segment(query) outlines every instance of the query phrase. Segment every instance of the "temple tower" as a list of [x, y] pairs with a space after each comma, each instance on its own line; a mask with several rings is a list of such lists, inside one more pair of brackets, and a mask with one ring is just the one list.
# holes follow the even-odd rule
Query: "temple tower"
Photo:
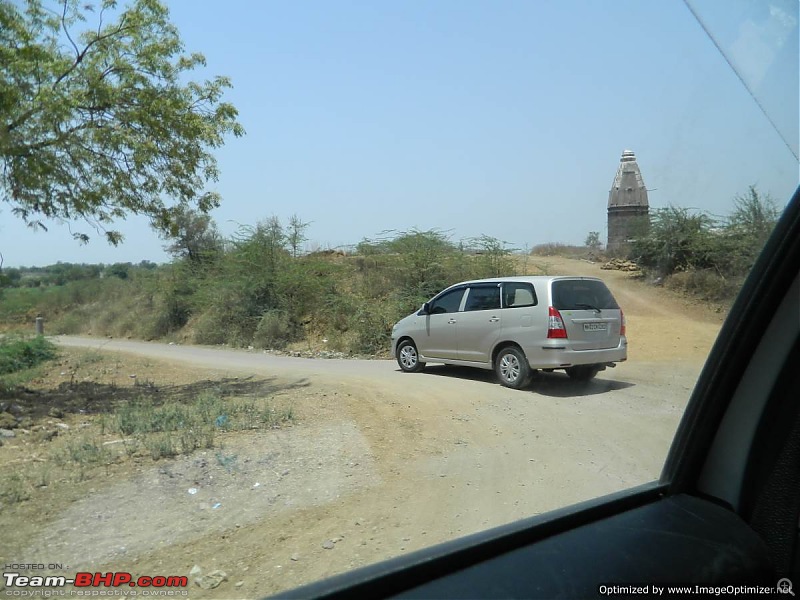
[[608, 207], [608, 229], [607, 252], [612, 255], [620, 255], [625, 253], [627, 243], [643, 223], [649, 223], [649, 212], [648, 195], [634, 152], [626, 149], [622, 154], [619, 167], [609, 194]]

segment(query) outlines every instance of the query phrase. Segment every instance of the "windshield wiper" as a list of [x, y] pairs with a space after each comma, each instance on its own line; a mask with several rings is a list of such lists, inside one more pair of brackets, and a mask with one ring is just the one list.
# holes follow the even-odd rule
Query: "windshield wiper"
[[590, 309], [600, 313], [602, 312], [601, 309], [591, 304], [585, 303], [577, 303], [574, 305], [578, 308]]

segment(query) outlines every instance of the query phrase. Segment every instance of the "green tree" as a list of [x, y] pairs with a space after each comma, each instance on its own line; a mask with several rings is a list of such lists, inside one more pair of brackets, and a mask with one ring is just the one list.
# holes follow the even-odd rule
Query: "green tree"
[[585, 240], [584, 244], [589, 250], [594, 251], [598, 251], [602, 249], [602, 243], [600, 239], [600, 234], [596, 231], [590, 231]]
[[477, 255], [473, 266], [474, 276], [478, 278], [484, 278], [502, 276], [507, 276], [514, 273], [515, 267], [511, 255], [514, 250], [507, 247], [508, 243], [484, 234], [479, 237], [468, 240], [469, 248]]
[[[157, 227], [168, 228], [172, 214], [169, 205], [195, 205], [204, 213], [220, 203], [217, 193], [204, 191], [205, 181], [218, 179], [217, 163], [210, 150], [222, 145], [227, 134], [243, 135], [235, 107], [221, 99], [230, 82], [225, 76], [202, 82], [188, 81], [191, 70], [206, 65], [202, 54], [186, 54], [179, 33], [169, 20], [168, 8], [157, 0], [134, 0], [130, 6], [119, 11], [114, 0], [103, 0], [99, 7], [85, 6], [77, 0], [0, 0], [0, 199], [31, 227], [46, 229], [45, 220], [68, 221], [83, 220], [114, 244], [121, 242], [122, 234], [107, 227], [129, 214], [145, 214]], [[88, 241], [89, 236], [83, 231], [72, 234], [81, 241]]]
[[733, 255], [735, 266], [738, 270], [746, 272], [754, 262], [770, 235], [779, 217], [779, 211], [775, 202], [768, 194], [764, 195], [760, 194], [754, 186], [750, 186], [745, 194], [737, 195], [734, 199], [734, 210], [729, 217], [725, 230], [726, 235], [732, 239]]
[[130, 273], [131, 265], [130, 263], [115, 263], [106, 267], [106, 273], [110, 276], [116, 277], [123, 280], [128, 279]]
[[305, 231], [310, 224], [310, 223], [302, 221], [298, 215], [294, 214], [289, 219], [286, 235], [287, 242], [290, 248], [293, 257], [297, 258], [300, 252], [301, 245], [308, 239], [305, 234]]
[[165, 246], [165, 250], [177, 258], [186, 259], [193, 265], [200, 265], [214, 261], [223, 250], [223, 242], [215, 223], [210, 215], [202, 213], [184, 206], [174, 208], [169, 230], [161, 233], [162, 237], [171, 242]]
[[456, 253], [456, 249], [446, 233], [436, 230], [421, 231], [414, 229], [400, 233], [387, 243], [388, 251], [398, 254], [397, 273], [397, 284], [399, 293], [406, 307], [417, 307], [431, 296], [453, 282], [449, 281], [448, 264]]
[[630, 255], [642, 265], [656, 269], [662, 276], [671, 274], [676, 271], [685, 270], [692, 268], [706, 268], [710, 266], [714, 247], [713, 228], [715, 223], [708, 215], [700, 213], [694, 214], [685, 208], [669, 206], [655, 211], [646, 232], [637, 232], [631, 245]]
[[746, 194], [737, 195], [734, 199], [735, 209], [729, 218], [728, 226], [740, 233], [755, 240], [762, 247], [772, 231], [779, 217], [779, 211], [775, 202], [769, 194], [760, 194], [755, 186], [750, 185]]

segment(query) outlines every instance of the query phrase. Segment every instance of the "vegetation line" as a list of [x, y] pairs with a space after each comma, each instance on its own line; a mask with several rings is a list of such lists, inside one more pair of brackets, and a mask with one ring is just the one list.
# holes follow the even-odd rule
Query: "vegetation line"
[[[232, 238], [223, 240], [210, 216], [186, 209], [179, 212], [166, 246], [175, 259], [169, 264], [59, 265], [38, 269], [7, 269], [2, 273], [5, 296], [0, 299], [0, 327], [28, 327], [38, 312], [47, 316], [49, 333], [105, 335], [146, 339], [174, 339], [191, 343], [272, 349], [323, 350], [361, 355], [386, 353], [392, 324], [451, 283], [467, 279], [547, 272], [547, 264], [536, 256], [570, 253], [577, 258], [605, 259], [598, 232], [590, 232], [583, 247], [543, 244], [535, 247], [531, 255], [519, 255], [503, 241], [487, 236], [454, 242], [449, 234], [438, 230], [385, 232], [374, 239], [364, 239], [349, 253], [331, 250], [303, 253], [307, 223], [294, 215], [285, 226], [274, 216], [253, 226], [242, 226]], [[637, 262], [647, 280], [720, 304], [729, 304], [777, 221], [778, 211], [773, 200], [750, 187], [746, 194], [735, 197], [733, 213], [724, 219], [673, 206], [658, 209], [632, 229], [625, 258]]]

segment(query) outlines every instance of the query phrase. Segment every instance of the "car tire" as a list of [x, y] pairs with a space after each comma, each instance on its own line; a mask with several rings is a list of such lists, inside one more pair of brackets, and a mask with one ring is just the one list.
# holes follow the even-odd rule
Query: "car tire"
[[592, 379], [596, 376], [600, 369], [593, 365], [582, 365], [574, 367], [568, 368], [567, 367], [566, 372], [569, 377], [577, 381], [588, 381]]
[[399, 345], [397, 349], [397, 361], [402, 371], [410, 373], [418, 372], [424, 369], [426, 363], [420, 362], [417, 349], [412, 340], [404, 340]]
[[495, 361], [495, 372], [501, 384], [512, 389], [520, 389], [526, 386], [530, 379], [531, 371], [526, 357], [518, 348], [511, 346], [502, 349], [497, 355]]

